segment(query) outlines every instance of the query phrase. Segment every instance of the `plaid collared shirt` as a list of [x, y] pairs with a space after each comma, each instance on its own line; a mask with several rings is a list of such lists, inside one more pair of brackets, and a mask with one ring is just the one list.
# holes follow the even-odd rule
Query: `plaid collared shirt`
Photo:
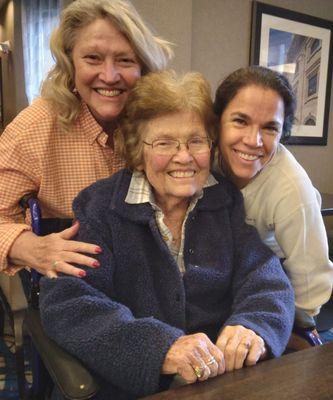
[[108, 136], [94, 119], [86, 105], [82, 103], [82, 110], [77, 120], [69, 132], [65, 133], [60, 130], [56, 122], [56, 115], [45, 100], [37, 99], [33, 104], [21, 112], [7, 128], [0, 138], [0, 269], [12, 274], [19, 269], [14, 266], [8, 265], [7, 255], [13, 243], [22, 231], [31, 229], [25, 222], [18, 202], [26, 193], [37, 192], [44, 218], [73, 218], [72, 201], [79, 191], [99, 179], [107, 177], [124, 167], [124, 161], [117, 152], [117, 148], [113, 149], [107, 145]]
[[[202, 190], [192, 197], [183, 221], [181, 233], [181, 240], [179, 250], [174, 244], [174, 239], [169, 229], [164, 222], [164, 215], [160, 207], [156, 203], [155, 197], [151, 186], [143, 172], [138, 171], [134, 171], [131, 180], [127, 195], [124, 202], [131, 204], [136, 204], [149, 203], [152, 207], [155, 214], [155, 218], [158, 228], [163, 239], [166, 243], [172, 255], [177, 263], [181, 273], [184, 274], [185, 270], [183, 251], [184, 247], [185, 231], [184, 227], [189, 214], [194, 208], [198, 201], [203, 195], [203, 190]], [[203, 188], [217, 184], [216, 179], [210, 174]]]

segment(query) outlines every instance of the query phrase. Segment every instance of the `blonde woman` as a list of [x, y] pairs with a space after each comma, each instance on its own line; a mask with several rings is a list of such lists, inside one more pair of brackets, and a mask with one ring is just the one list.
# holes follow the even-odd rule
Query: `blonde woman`
[[40, 98], [20, 113], [6, 129], [0, 140], [0, 270], [12, 274], [24, 266], [30, 266], [51, 277], [57, 276], [57, 272], [83, 277], [86, 272], [81, 268], [74, 268], [73, 263], [98, 268], [98, 263], [93, 256], [103, 250], [94, 245], [74, 242], [70, 239], [79, 231], [77, 224], [62, 231], [42, 238], [34, 235], [24, 220], [18, 201], [27, 193], [35, 192], [40, 202], [44, 218], [73, 218], [71, 203], [80, 190], [98, 179], [111, 175], [124, 165], [114, 140], [119, 115], [134, 84], [140, 77], [148, 72], [163, 69], [172, 55], [169, 43], [153, 35], [131, 4], [123, 0], [76, 0], [63, 11], [60, 22], [51, 39], [51, 48], [56, 63], [43, 84]]

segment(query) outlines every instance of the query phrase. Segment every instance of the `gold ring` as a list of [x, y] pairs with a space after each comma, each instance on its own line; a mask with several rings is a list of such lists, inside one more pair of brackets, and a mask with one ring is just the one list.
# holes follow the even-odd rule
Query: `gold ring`
[[205, 369], [205, 367], [200, 367], [197, 366], [193, 367], [193, 369], [197, 378], [201, 378], [203, 375], [203, 373]]
[[246, 346], [244, 347], [248, 350], [250, 347], [250, 343], [246, 342], [241, 342], [243, 343], [239, 343], [244, 346]]
[[212, 357], [207, 361], [206, 365], [208, 366], [213, 364], [216, 363], [216, 359], [213, 357]]
[[52, 268], [55, 269], [56, 269], [57, 265], [59, 262], [60, 261], [53, 261], [52, 264]]

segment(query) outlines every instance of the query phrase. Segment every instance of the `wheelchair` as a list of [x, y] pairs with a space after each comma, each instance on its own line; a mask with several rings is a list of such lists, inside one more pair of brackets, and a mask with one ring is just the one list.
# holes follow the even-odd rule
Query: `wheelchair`
[[[46, 400], [50, 398], [54, 385], [58, 386], [59, 391], [64, 398], [70, 400], [82, 400], [89, 399], [97, 393], [99, 388], [97, 382], [87, 369], [74, 357], [65, 351], [45, 334], [41, 322], [38, 308], [39, 288], [39, 282], [41, 275], [32, 269], [30, 275], [29, 296], [26, 310], [14, 313], [7, 302], [5, 296], [1, 296], [2, 303], [8, 316], [14, 332], [16, 364], [20, 400]], [[25, 213], [30, 210], [31, 222], [33, 232], [41, 236], [61, 231], [71, 226], [72, 221], [68, 219], [42, 219], [41, 213], [37, 198], [32, 194], [24, 197], [20, 203]], [[32, 372], [33, 380], [32, 387], [29, 388], [25, 379], [23, 349], [23, 332], [27, 333], [31, 339], [32, 349]]]

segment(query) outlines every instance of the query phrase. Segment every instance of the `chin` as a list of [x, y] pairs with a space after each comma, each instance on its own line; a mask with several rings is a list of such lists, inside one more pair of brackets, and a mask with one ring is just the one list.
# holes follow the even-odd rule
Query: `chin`
[[94, 110], [99, 119], [104, 121], [107, 122], [113, 120], [118, 117], [123, 108], [123, 104], [115, 105], [117, 104], [111, 104], [113, 105], [108, 104], [104, 104], [95, 110]]
[[196, 194], [197, 191], [191, 190], [192, 191], [187, 191], [185, 194], [184, 192], [180, 194], [176, 195], [176, 197], [183, 198], [184, 200], [187, 199], [187, 200], [189, 199]]
[[232, 173], [237, 179], [248, 180], [246, 179], [250, 180], [255, 176], [256, 176], [259, 171], [257, 170], [253, 171], [255, 170], [248, 171], [250, 170], [238, 170], [232, 172]]
[[120, 113], [120, 112], [121, 111], [110, 114], [101, 115], [98, 119], [100, 121], [106, 123], [110, 123], [117, 119]]

